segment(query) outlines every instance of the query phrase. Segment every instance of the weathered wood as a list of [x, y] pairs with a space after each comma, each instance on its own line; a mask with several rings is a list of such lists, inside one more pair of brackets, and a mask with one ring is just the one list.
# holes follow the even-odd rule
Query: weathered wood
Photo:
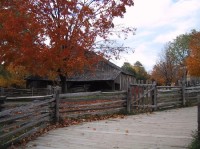
[[182, 103], [184, 107], [186, 102], [185, 95], [185, 77], [183, 82], [182, 80]]
[[173, 88], [177, 89], [181, 89], [181, 87], [179, 86], [157, 86], [158, 89], [163, 88], [169, 89], [170, 88], [175, 89]]
[[92, 109], [92, 107], [77, 109], [70, 109], [72, 110], [68, 109], [63, 109], [59, 111], [61, 116], [63, 114], [61, 113], [65, 113], [78, 112], [83, 112], [88, 111], [88, 113], [92, 112], [93, 111], [103, 110], [112, 109], [124, 107], [126, 106], [116, 105], [118, 106], [109, 105], [111, 106], [101, 107], [93, 107]]
[[182, 94], [180, 93], [176, 93], [170, 94], [172, 93], [164, 94], [160, 94], [160, 92], [157, 92], [157, 96], [158, 98], [167, 97], [180, 97], [178, 96], [182, 97]]
[[52, 99], [46, 99], [46, 100], [35, 103], [31, 103], [28, 105], [17, 107], [16, 108], [7, 110], [0, 112], [0, 117], [10, 114], [12, 112], [20, 112], [27, 111], [32, 108], [35, 108], [42, 105], [53, 102], [54, 100], [55, 102], [55, 98], [50, 98]]
[[81, 113], [75, 114], [64, 114], [60, 116], [63, 118], [67, 118], [67, 117], [71, 118], [80, 117], [86, 115], [99, 115], [112, 114], [118, 112], [122, 110], [126, 110], [126, 108], [124, 107], [121, 108], [111, 109], [101, 111], [89, 112], [82, 113], [80, 114]]
[[153, 105], [133, 105], [134, 107], [147, 108], [155, 108], [157, 106]]
[[86, 101], [101, 100], [111, 100], [126, 99], [127, 97], [127, 95], [123, 94], [119, 95], [106, 95], [94, 96], [90, 96], [86, 97], [88, 96], [83, 97], [69, 98], [63, 98], [59, 100], [61, 101], [73, 102]]
[[200, 86], [197, 86], [193, 87], [187, 87], [184, 89], [189, 90], [200, 90]]
[[27, 100], [31, 101], [36, 100], [40, 100], [44, 99], [42, 100], [46, 99], [51, 98], [54, 96], [52, 95], [46, 95], [44, 96], [30, 96], [16, 97], [7, 97], [7, 102], [14, 101], [19, 101], [23, 100], [21, 101]]
[[98, 106], [102, 106], [114, 104], [123, 104], [124, 103], [125, 105], [126, 101], [127, 100], [116, 100], [118, 101], [106, 102], [98, 103], [86, 104], [80, 105], [82, 104], [75, 104], [71, 105], [67, 104], [61, 104], [60, 103], [59, 108], [76, 108], [89, 107]]
[[161, 108], [159, 107], [170, 106], [173, 105], [171, 106], [177, 105], [181, 105], [182, 101], [178, 101], [174, 102], [169, 102], [159, 103], [158, 102], [157, 107]]
[[164, 98], [161, 100], [162, 99], [157, 100], [157, 103], [166, 102], [171, 102], [182, 101], [182, 100], [181, 96], [180, 98], [172, 98], [174, 99], [168, 98]]
[[132, 99], [131, 94], [131, 88], [129, 86], [127, 96], [127, 112], [130, 113], [131, 111], [131, 97]]
[[73, 97], [77, 97], [88, 96], [92, 96], [99, 95], [103, 92], [100, 91], [96, 91], [98, 92], [88, 92], [74, 93], [60, 94], [60, 98], [63, 99], [61, 98]]
[[13, 135], [23, 130], [33, 126], [42, 122], [48, 121], [50, 119], [47, 117], [45, 117], [49, 114], [44, 114], [36, 118], [34, 118], [29, 122], [25, 125], [19, 128], [5, 134], [1, 135], [0, 136], [0, 140], [7, 137], [11, 135]]
[[130, 86], [145, 86], [143, 87], [150, 86], [154, 86], [151, 84], [130, 84]]
[[109, 95], [107, 94], [112, 95], [125, 94], [128, 92], [126, 91], [115, 91], [113, 92], [102, 92], [103, 95]]
[[59, 122], [60, 115], [59, 114], [59, 104], [60, 100], [59, 102], [60, 99], [59, 94], [59, 90], [57, 89], [56, 93], [55, 97], [56, 95], [55, 99], [56, 103], [55, 107], [56, 105], [55, 110], [56, 122]]
[[197, 116], [198, 118], [197, 117], [198, 123], [198, 139], [200, 142], [200, 101], [198, 104], [198, 112]]
[[47, 127], [48, 124], [46, 123], [43, 124], [37, 127], [35, 127], [32, 129], [23, 134], [19, 135], [21, 136], [15, 137], [15, 138], [10, 140], [6, 142], [2, 142], [4, 143], [0, 145], [1, 148], [1, 146], [4, 147], [9, 147], [11, 144], [20, 142], [20, 141], [26, 137], [27, 137], [37, 132], [42, 129]]

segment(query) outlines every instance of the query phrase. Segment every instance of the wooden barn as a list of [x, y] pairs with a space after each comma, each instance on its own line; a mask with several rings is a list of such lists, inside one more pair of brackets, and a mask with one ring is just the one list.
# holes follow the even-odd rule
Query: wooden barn
[[127, 90], [130, 83], [133, 83], [135, 79], [135, 77], [129, 73], [122, 70], [121, 68], [110, 62], [105, 60], [106, 61], [101, 61], [96, 65], [94, 70], [88, 71], [85, 70], [84, 73], [74, 75], [71, 77], [66, 79], [66, 91], [64, 92], [70, 92], [97, 91], [106, 91], [123, 90]]
[[26, 83], [26, 88], [47, 88], [48, 85], [53, 85], [53, 82], [47, 78], [43, 78], [38, 76], [30, 76], [26, 78], [25, 77]]
[[[66, 79], [65, 89], [64, 93], [82, 92], [103, 91], [125, 90], [127, 90], [129, 84], [134, 82], [135, 78], [134, 76], [129, 73], [124, 71], [119, 67], [108, 61], [104, 60], [99, 62], [98, 63], [93, 70], [85, 70], [83, 73], [74, 75]], [[35, 76], [30, 76], [26, 78], [26, 84], [27, 88], [45, 88], [50, 85], [54, 84], [52, 81], [47, 78], [43, 78]]]

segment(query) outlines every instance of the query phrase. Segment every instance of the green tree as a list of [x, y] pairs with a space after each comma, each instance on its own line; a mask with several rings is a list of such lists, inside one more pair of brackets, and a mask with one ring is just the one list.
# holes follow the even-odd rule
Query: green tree
[[189, 44], [191, 37], [191, 33], [185, 33], [187, 34], [183, 34], [176, 37], [176, 39], [175, 39], [171, 42], [169, 42], [168, 47], [168, 55], [174, 59], [175, 66], [176, 65], [184, 66], [186, 65], [185, 62], [186, 58], [189, 56], [190, 52], [189, 48]]
[[127, 62], [124, 62], [123, 66], [121, 67], [122, 69], [123, 70], [135, 76], [136, 76], [136, 72], [131, 64]]
[[144, 67], [141, 62], [138, 61], [134, 63], [133, 68], [135, 70], [136, 74], [136, 79], [139, 80], [147, 80], [148, 79], [148, 75]]

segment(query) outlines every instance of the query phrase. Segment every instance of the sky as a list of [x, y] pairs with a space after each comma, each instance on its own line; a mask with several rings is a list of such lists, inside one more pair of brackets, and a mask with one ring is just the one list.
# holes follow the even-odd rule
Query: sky
[[121, 67], [124, 62], [128, 62], [133, 65], [136, 61], [140, 61], [148, 72], [150, 72], [158, 59], [160, 54], [164, 47], [167, 42], [172, 41], [178, 36], [182, 34], [189, 33], [193, 29], [200, 30], [200, 0], [134, 0], [134, 7], [127, 7], [127, 11], [123, 19], [119, 18], [115, 19], [114, 22], [116, 24], [122, 24], [125, 26], [129, 26], [134, 27], [137, 29], [134, 36], [130, 36], [124, 41], [119, 40], [119, 42], [123, 42], [124, 46], [128, 46], [134, 50], [134, 52], [125, 53], [121, 53], [120, 60], [113, 59], [112, 62]]

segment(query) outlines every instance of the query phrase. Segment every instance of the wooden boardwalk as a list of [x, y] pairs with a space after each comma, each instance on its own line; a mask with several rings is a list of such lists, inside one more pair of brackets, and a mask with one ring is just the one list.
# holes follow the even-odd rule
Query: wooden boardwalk
[[128, 116], [123, 119], [111, 119], [86, 123], [74, 126], [53, 130], [47, 133], [33, 141], [29, 142], [25, 148], [38, 149], [52, 149], [56, 148], [63, 149], [177, 149], [186, 148], [191, 141], [193, 132], [197, 129], [197, 107], [188, 107], [190, 108], [185, 108], [169, 110], [165, 111], [157, 112], [150, 114], [142, 114], [138, 115]]

